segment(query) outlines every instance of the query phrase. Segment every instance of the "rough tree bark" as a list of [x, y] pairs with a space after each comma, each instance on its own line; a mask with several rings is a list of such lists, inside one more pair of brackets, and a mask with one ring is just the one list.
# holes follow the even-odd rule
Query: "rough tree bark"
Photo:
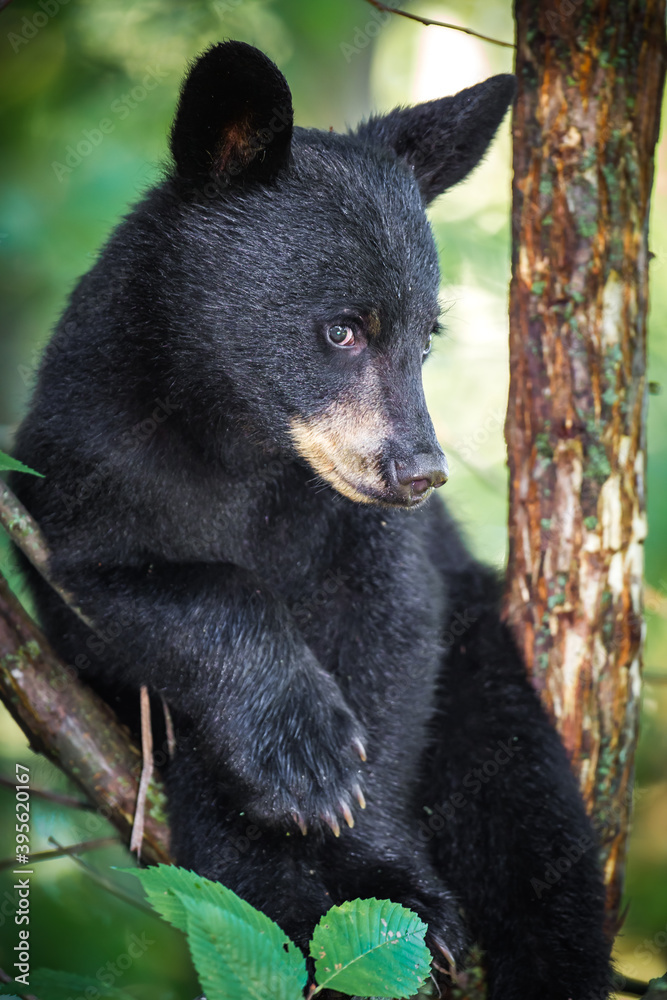
[[506, 431], [510, 472], [510, 558], [505, 610], [535, 683], [558, 726], [574, 763], [587, 804], [600, 832], [607, 885], [610, 934], [616, 927], [628, 830], [641, 677], [643, 542], [646, 534], [645, 497], [646, 326], [648, 265], [647, 226], [665, 68], [665, 0], [516, 0], [518, 96], [514, 121], [513, 243], [510, 350], [511, 381]]
[[[44, 754], [65, 772], [86, 795], [100, 814], [116, 827], [124, 843], [129, 843], [138, 791], [142, 756], [124, 728], [119, 725], [111, 709], [92, 693], [53, 652], [44, 636], [29, 618], [0, 575], [0, 697], [25, 733], [32, 748]], [[148, 861], [169, 863], [169, 836], [166, 818], [166, 798], [159, 782], [156, 778], [150, 788], [146, 802], [142, 858]], [[97, 821], [90, 823], [91, 834], [100, 830]]]
[[[140, 752], [108, 706], [78, 679], [77, 672], [60, 661], [41, 632], [28, 616], [0, 573], [0, 698], [25, 733], [33, 750], [43, 753], [63, 770], [82, 790], [98, 812], [116, 827], [125, 843], [129, 842], [136, 808], [142, 764]], [[0, 524], [47, 581], [52, 583], [49, 570], [49, 552], [40, 529], [7, 486], [0, 482]], [[145, 797], [141, 846], [142, 857], [148, 861], [169, 861], [169, 833], [166, 817], [166, 798], [159, 779], [154, 774]], [[99, 831], [97, 816], [87, 821], [90, 834]], [[71, 598], [62, 588], [56, 588], [64, 600], [76, 610]]]

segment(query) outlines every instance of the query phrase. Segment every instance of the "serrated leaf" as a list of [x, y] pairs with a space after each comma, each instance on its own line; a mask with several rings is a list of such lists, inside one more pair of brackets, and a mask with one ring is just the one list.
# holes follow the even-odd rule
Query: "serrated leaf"
[[0, 451], [0, 471], [18, 471], [44, 478], [42, 474], [30, 468], [2, 451]]
[[[300, 998], [307, 976], [303, 954], [274, 921], [242, 899], [229, 888], [182, 868], [162, 864], [144, 869], [119, 869], [139, 878], [154, 909], [174, 926], [189, 935], [189, 927], [194, 927], [197, 937], [200, 959], [207, 974], [213, 967], [211, 957], [201, 942], [197, 921], [192, 925], [193, 916], [204, 912], [222, 914], [223, 920], [216, 918], [214, 925], [220, 929], [224, 923], [234, 927], [233, 945], [240, 940], [251, 941], [256, 955], [267, 956], [258, 963], [263, 983], [270, 982], [275, 968], [280, 970], [281, 979], [287, 974], [289, 984], [297, 983], [296, 997]], [[209, 985], [202, 980], [202, 984], [208, 991]], [[289, 1000], [296, 995], [289, 992]], [[271, 964], [262, 966], [264, 960]]]
[[[74, 996], [84, 996], [89, 995], [110, 1000], [135, 1000], [130, 995], [120, 989], [105, 985], [99, 979], [56, 970], [44, 969], [39, 969], [30, 972], [29, 992], [50, 1000], [70, 1000]], [[5, 989], [20, 989], [25, 992], [26, 986], [15, 981], [0, 987], [0, 995], [6, 999]]]
[[315, 977], [319, 988], [333, 989], [351, 995], [409, 998], [416, 993], [430, 971], [430, 954], [423, 942], [427, 927], [412, 911], [388, 900], [371, 899], [353, 900], [331, 908], [316, 926], [309, 952], [315, 961]]
[[197, 875], [191, 871], [175, 866], [161, 864], [144, 869], [120, 869], [139, 878], [147, 894], [148, 900], [155, 910], [175, 927], [185, 932], [187, 928], [185, 897], [191, 899], [195, 905], [206, 903], [221, 909], [257, 934], [262, 934], [300, 969], [305, 968], [303, 954], [275, 922], [222, 884]]
[[194, 965], [207, 1000], [302, 1000], [307, 974], [303, 955], [288, 951], [274, 939], [250, 926], [243, 918], [210, 902], [182, 895], [181, 900], [186, 916], [186, 934]]
[[139, 879], [146, 893], [149, 903], [162, 917], [181, 931], [186, 932], [186, 914], [178, 893], [182, 893], [213, 902], [218, 900], [217, 889], [222, 888], [218, 883], [214, 883], [185, 869], [175, 866], [161, 864], [144, 869], [132, 868], [121, 868], [116, 870], [133, 875]]

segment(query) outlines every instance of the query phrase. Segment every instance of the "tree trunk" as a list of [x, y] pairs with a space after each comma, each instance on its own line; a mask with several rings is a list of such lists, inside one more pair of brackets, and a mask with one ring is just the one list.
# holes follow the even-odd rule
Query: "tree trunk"
[[641, 680], [643, 542], [646, 534], [645, 491], [646, 332], [648, 261], [648, 215], [665, 67], [665, 0], [516, 0], [518, 96], [514, 124], [513, 242], [510, 349], [510, 389], [506, 431], [510, 472], [510, 556], [505, 611], [537, 687], [561, 732], [601, 838], [608, 895], [609, 932], [615, 931], [622, 884], [629, 819]]

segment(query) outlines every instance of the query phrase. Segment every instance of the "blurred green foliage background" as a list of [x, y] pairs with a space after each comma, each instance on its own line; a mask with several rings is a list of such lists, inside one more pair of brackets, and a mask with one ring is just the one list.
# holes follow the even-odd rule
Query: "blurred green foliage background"
[[[76, 279], [89, 268], [97, 250], [120, 217], [163, 172], [167, 161], [166, 137], [181, 79], [189, 61], [211, 42], [231, 36], [259, 46], [280, 65], [293, 89], [297, 124], [340, 129], [375, 110], [440, 96], [512, 67], [513, 52], [459, 33], [381, 15], [362, 0], [191, 0], [16, 0], [0, 14], [0, 143], [2, 170], [0, 185], [0, 448], [10, 451], [13, 431], [26, 405], [38, 357]], [[507, 122], [482, 167], [431, 209], [443, 270], [442, 297], [447, 331], [426, 368], [427, 394], [439, 437], [451, 462], [447, 497], [480, 557], [501, 567], [506, 553], [506, 477], [503, 426], [508, 381], [507, 306], [509, 267], [510, 142]], [[109, 865], [129, 862], [120, 846], [84, 855], [88, 871], [69, 858], [40, 864], [32, 881], [31, 964], [87, 973], [127, 990], [139, 1000], [192, 1000], [198, 991], [180, 938], [152, 916], [102, 888], [94, 871], [133, 894], [132, 880], [109, 871]], [[667, 508], [667, 395], [649, 397], [649, 538], [647, 548], [647, 678], [637, 772], [636, 809], [627, 880], [628, 915], [617, 948], [623, 972], [644, 979], [664, 973], [667, 963]], [[667, 386], [667, 147], [663, 141], [659, 154], [652, 220], [650, 379]], [[102, 836], [110, 832], [98, 816], [33, 799], [32, 851]], [[420, 3], [419, 12], [507, 40], [514, 38], [510, 0], [454, 0], [448, 3]], [[31, 753], [22, 734], [3, 710], [0, 716], [0, 776], [13, 777], [16, 759], [30, 765], [32, 785], [68, 791], [64, 778], [42, 758]], [[0, 967], [11, 969], [16, 938], [11, 874], [0, 871]], [[0, 787], [0, 858], [9, 857], [13, 831], [13, 793]], [[7, 549], [3, 539], [0, 557], [7, 569]]]

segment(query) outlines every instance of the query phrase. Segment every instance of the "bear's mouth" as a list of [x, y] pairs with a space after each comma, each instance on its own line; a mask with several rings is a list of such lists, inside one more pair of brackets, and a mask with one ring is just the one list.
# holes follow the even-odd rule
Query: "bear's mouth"
[[[352, 483], [338, 472], [335, 483], [328, 477], [324, 477], [331, 486], [348, 498], [360, 502], [393, 508], [414, 509], [422, 504], [430, 497], [434, 490], [430, 487], [418, 496], [411, 495], [407, 491], [395, 492], [389, 485], [385, 484], [384, 489], [380, 491], [373, 487], [368, 487], [362, 482]], [[342, 489], [340, 485], [341, 480], [345, 485], [346, 489]]]
[[342, 495], [355, 502], [395, 508], [412, 509], [419, 507], [429, 498], [434, 488], [445, 482], [447, 477], [446, 461], [441, 451], [442, 471], [437, 482], [431, 472], [419, 473], [419, 469], [424, 467], [422, 460], [431, 456], [422, 454], [400, 465], [389, 457], [390, 445], [393, 439], [393, 427], [377, 410], [364, 411], [339, 402], [323, 412], [309, 417], [294, 416], [290, 422], [290, 433], [297, 452], [320, 478]]

